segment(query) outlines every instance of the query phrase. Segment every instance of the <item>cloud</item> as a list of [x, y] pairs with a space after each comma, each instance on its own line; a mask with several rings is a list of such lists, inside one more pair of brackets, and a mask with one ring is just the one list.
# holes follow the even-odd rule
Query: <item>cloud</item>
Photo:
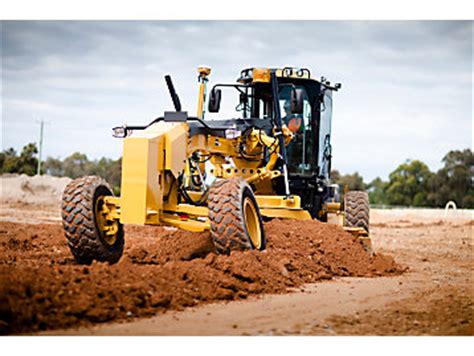
[[91, 157], [109, 156], [118, 157], [121, 153], [121, 142], [110, 137], [110, 128], [121, 123], [144, 123], [172, 107], [163, 79], [164, 74], [171, 73], [186, 110], [195, 113], [197, 98], [196, 66], [203, 64], [213, 67], [212, 82], [233, 82], [242, 68], [252, 66], [307, 66], [318, 76], [323, 75], [333, 81], [343, 82], [343, 88], [335, 97], [333, 127], [334, 167], [343, 172], [360, 171], [368, 180], [378, 175], [384, 177], [406, 158], [421, 159], [435, 169], [439, 167], [441, 158], [448, 150], [472, 147], [472, 21], [396, 21], [386, 22], [364, 21], [351, 22], [343, 21], [114, 21], [19, 22], [3, 21], [2, 30], [2, 146], [19, 148], [26, 143], [37, 140], [39, 118], [47, 119], [44, 148], [47, 155], [64, 157], [75, 151], [85, 152]]

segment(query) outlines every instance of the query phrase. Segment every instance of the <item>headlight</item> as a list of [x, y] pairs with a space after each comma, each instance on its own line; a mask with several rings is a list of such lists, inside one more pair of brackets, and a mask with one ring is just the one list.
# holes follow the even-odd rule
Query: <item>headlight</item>
[[123, 126], [114, 127], [112, 130], [113, 130], [113, 137], [118, 138], [125, 138], [127, 135], [127, 129], [125, 125]]

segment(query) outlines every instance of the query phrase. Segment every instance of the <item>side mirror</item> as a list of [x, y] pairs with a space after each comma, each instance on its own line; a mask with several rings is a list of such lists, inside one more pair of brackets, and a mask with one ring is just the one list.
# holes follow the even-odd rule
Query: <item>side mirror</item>
[[221, 90], [219, 89], [214, 89], [210, 92], [208, 108], [209, 112], [214, 113], [215, 113], [219, 112], [221, 100]]
[[303, 114], [304, 95], [304, 91], [301, 89], [296, 89], [292, 90], [291, 95], [291, 112], [294, 114]]

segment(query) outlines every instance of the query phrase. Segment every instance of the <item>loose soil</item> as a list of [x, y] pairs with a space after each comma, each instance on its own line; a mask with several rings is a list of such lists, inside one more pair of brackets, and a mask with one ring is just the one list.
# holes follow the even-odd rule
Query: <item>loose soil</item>
[[400, 211], [372, 210], [371, 237], [375, 250], [385, 254], [396, 256], [396, 261], [410, 269], [405, 273], [374, 278], [358, 277], [336, 277], [330, 280], [323, 280], [291, 289], [292, 293], [266, 294], [231, 302], [219, 302], [186, 308], [181, 311], [170, 311], [151, 317], [97, 324], [85, 327], [45, 331], [40, 334], [53, 335], [474, 335], [474, 291], [473, 256], [474, 236], [472, 219], [466, 220], [463, 216], [443, 218], [443, 212], [434, 210], [417, 216], [417, 210], [408, 210], [406, 216]]
[[313, 222], [275, 221], [267, 224], [268, 249], [263, 253], [249, 252], [220, 256], [215, 254], [206, 234], [194, 234], [163, 228], [127, 226], [126, 231], [126, 249], [122, 259], [117, 265], [97, 264], [81, 266], [75, 263], [66, 244], [61, 225], [60, 194], [68, 179], [5, 175], [0, 178], [0, 330], [2, 334], [91, 335], [474, 335], [473, 212], [467, 210], [403, 209], [371, 211], [371, 237], [376, 255], [368, 256], [355, 239], [338, 228]]
[[406, 270], [391, 257], [378, 253], [369, 255], [357, 239], [339, 227], [318, 222], [273, 220], [265, 225], [268, 243], [266, 251], [233, 252], [230, 256], [216, 255], [207, 233], [194, 233], [157, 227], [126, 226], [126, 250], [119, 263], [112, 265], [96, 263], [86, 267], [76, 264], [67, 246], [61, 224], [38, 224], [34, 225], [12, 222], [0, 222], [0, 326], [2, 334], [14, 334], [52, 329], [85, 326], [117, 320], [132, 319], [217, 301], [243, 300], [253, 295], [288, 293], [305, 284], [330, 279], [336, 276], [356, 276], [363, 277], [397, 275]]

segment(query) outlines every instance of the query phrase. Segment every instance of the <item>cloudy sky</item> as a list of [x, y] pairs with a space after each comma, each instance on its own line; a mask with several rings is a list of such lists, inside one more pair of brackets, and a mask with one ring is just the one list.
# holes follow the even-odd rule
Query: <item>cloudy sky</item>
[[91, 158], [107, 157], [118, 158], [121, 153], [121, 141], [111, 137], [111, 127], [124, 123], [146, 123], [172, 106], [163, 78], [168, 73], [172, 75], [185, 110], [195, 114], [197, 103], [197, 66], [203, 64], [212, 67], [211, 82], [233, 82], [242, 68], [254, 66], [302, 66], [310, 68], [316, 78], [322, 75], [334, 82], [342, 82], [344, 88], [335, 95], [333, 125], [333, 166], [344, 173], [360, 172], [367, 181], [377, 176], [385, 178], [397, 165], [407, 159], [421, 159], [433, 169], [439, 169], [443, 155], [453, 149], [472, 148], [472, 66], [473, 22], [401, 22], [301, 21], [297, 22], [141, 21], [119, 22], [93, 22], [1, 22], [2, 53], [2, 148], [15, 147], [18, 151], [26, 143], [38, 140], [40, 118], [47, 122], [45, 127], [44, 156], [63, 157], [77, 151], [84, 152]]

